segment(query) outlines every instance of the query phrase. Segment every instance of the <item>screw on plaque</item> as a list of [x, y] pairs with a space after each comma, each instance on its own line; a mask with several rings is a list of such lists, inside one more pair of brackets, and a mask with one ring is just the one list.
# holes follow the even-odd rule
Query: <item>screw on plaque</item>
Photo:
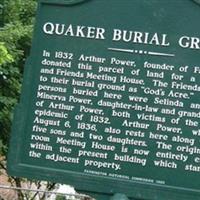
[[118, 193], [114, 195], [110, 200], [129, 200], [126, 195]]

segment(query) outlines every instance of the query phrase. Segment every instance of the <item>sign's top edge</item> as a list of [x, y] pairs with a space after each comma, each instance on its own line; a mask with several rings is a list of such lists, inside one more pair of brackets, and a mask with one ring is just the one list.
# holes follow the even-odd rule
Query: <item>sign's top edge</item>
[[[67, 5], [73, 5], [82, 3], [87, 2], [92, 0], [39, 0], [40, 3], [54, 4]], [[199, 6], [200, 4], [200, 0], [190, 0], [198, 4]]]
[[72, 5], [82, 3], [83, 3], [91, 0], [39, 0], [39, 3], [56, 4], [67, 5]]

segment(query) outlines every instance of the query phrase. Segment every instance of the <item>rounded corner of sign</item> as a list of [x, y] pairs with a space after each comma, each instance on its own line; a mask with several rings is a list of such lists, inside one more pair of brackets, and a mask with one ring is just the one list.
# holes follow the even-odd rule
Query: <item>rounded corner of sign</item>
[[192, 0], [192, 1], [200, 6], [200, 0]]
[[18, 176], [18, 171], [19, 163], [15, 163], [15, 160], [14, 162], [10, 160], [10, 162], [8, 159], [7, 169], [8, 170], [6, 170], [8, 175], [11, 176]]

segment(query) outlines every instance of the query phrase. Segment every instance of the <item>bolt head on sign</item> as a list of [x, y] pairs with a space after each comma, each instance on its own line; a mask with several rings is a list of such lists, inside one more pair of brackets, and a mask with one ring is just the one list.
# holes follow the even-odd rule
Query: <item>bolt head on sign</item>
[[200, 189], [199, 185], [200, 175], [200, 147], [199, 143], [200, 131], [199, 121], [200, 115], [200, 78], [200, 64], [199, 59], [200, 43], [199, 30], [200, 8], [197, 1], [189, 0], [181, 1], [129, 0], [39, 0], [31, 52], [25, 66], [24, 78], [20, 102], [16, 107], [12, 129], [8, 160], [8, 171], [10, 175], [38, 180], [45, 180], [73, 185], [77, 190], [111, 196], [117, 193], [125, 194], [130, 199], [173, 200], [186, 199], [195, 200], [200, 199]]

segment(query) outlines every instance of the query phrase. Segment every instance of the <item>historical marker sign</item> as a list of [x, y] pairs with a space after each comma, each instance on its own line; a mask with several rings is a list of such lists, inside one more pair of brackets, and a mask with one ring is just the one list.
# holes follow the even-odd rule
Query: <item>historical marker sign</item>
[[16, 110], [11, 141], [9, 159], [9, 174], [14, 175], [73, 184], [77, 189], [108, 194], [119, 192], [124, 193], [131, 198], [154, 199], [200, 199], [200, 129], [199, 125], [200, 113], [200, 53], [200, 38], [199, 32], [200, 6], [192, 0], [176, 1], [136, 0], [40, 0], [31, 54], [26, 65], [21, 101]]

